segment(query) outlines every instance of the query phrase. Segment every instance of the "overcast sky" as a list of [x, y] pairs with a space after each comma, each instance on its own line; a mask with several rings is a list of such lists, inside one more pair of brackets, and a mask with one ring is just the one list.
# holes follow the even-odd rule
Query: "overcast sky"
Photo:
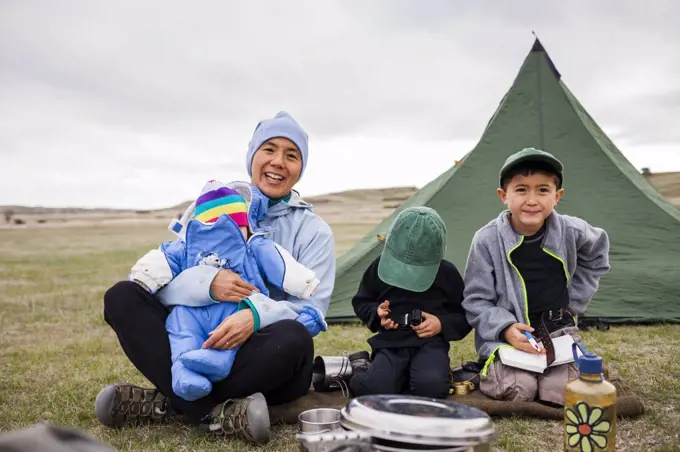
[[309, 165], [297, 189], [306, 196], [354, 188], [426, 184], [474, 146], [530, 50], [535, 30], [561, 73], [565, 83], [636, 168], [649, 167], [655, 171], [680, 170], [680, 3], [670, 0], [553, 1], [488, 1], [418, 0], [200, 1], [60, 1], [2, 0], [0, 10], [0, 203], [54, 206], [161, 208], [195, 197], [206, 179], [246, 179], [245, 158], [247, 143], [258, 120], [285, 109], [310, 133]]

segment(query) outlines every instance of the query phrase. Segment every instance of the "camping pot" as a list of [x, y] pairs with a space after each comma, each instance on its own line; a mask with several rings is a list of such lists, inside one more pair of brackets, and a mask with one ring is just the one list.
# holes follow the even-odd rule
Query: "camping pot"
[[320, 392], [324, 392], [339, 389], [343, 391], [343, 393], [347, 391], [347, 381], [352, 372], [352, 369], [348, 358], [343, 356], [318, 356], [314, 359], [312, 371], [312, 381], [315, 391]]
[[304, 434], [298, 433], [297, 438], [300, 443], [300, 450], [304, 452], [347, 452], [351, 451], [390, 452], [426, 451], [435, 452], [489, 452], [495, 435], [495, 430], [490, 417], [483, 411], [463, 404], [444, 400], [404, 395], [372, 395], [351, 399], [340, 411], [343, 430], [316, 434]]
[[373, 451], [404, 451], [423, 450], [445, 452], [487, 452], [491, 450], [491, 443], [495, 436], [495, 430], [489, 415], [478, 409], [459, 403], [438, 399], [404, 395], [372, 395], [351, 399], [341, 411], [341, 424], [347, 430], [366, 433], [371, 436]]
[[373, 452], [371, 438], [368, 434], [360, 432], [354, 432], [342, 429], [340, 431], [308, 434], [299, 433], [295, 436], [300, 445], [300, 451], [305, 452]]
[[341, 415], [340, 410], [329, 408], [317, 408], [305, 411], [298, 416], [298, 424], [299, 432], [305, 434], [315, 433], [315, 434], [341, 430], [343, 430], [340, 424]]

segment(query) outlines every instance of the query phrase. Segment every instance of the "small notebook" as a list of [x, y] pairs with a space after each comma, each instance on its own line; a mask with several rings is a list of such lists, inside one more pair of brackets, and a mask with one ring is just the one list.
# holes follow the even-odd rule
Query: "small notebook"
[[[546, 355], [541, 355], [531, 354], [517, 349], [513, 347], [501, 347], [498, 353], [502, 363], [509, 366], [526, 370], [538, 373], [543, 373], [547, 367], [547, 359]], [[552, 339], [555, 350], [555, 360], [550, 367], [572, 362], [574, 361], [572, 350], [573, 338], [569, 335], [564, 335]], [[579, 347], [576, 354], [580, 357], [582, 353]]]

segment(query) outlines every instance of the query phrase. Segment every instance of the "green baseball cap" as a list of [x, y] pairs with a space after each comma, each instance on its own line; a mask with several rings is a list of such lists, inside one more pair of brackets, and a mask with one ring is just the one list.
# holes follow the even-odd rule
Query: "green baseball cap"
[[518, 164], [523, 162], [532, 161], [542, 162], [548, 164], [555, 172], [562, 181], [563, 177], [563, 164], [555, 157], [550, 153], [532, 147], [526, 148], [508, 157], [500, 171], [499, 176], [499, 186], [502, 186], [503, 179], [509, 170]]
[[431, 286], [436, 276], [446, 248], [446, 226], [437, 212], [433, 209], [423, 206], [406, 208], [397, 215], [387, 235], [378, 268], [378, 275], [381, 280], [389, 285], [416, 292], [423, 292]]

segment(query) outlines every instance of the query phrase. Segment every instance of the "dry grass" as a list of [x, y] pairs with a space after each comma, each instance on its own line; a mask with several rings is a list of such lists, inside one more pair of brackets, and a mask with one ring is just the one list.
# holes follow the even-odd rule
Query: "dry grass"
[[[145, 224], [56, 228], [16, 228], [0, 230], [0, 389], [0, 430], [7, 431], [46, 421], [81, 428], [122, 451], [214, 451], [217, 447], [232, 450], [297, 450], [293, 427], [276, 427], [274, 440], [264, 448], [257, 448], [242, 442], [211, 439], [181, 425], [112, 430], [101, 427], [94, 417], [93, 400], [102, 386], [119, 381], [147, 384], [124, 357], [113, 333], [102, 320], [102, 296], [107, 287], [125, 275], [131, 264], [143, 252], [170, 237], [164, 229], [165, 221]], [[679, 450], [680, 436], [680, 326], [675, 326], [617, 327], [607, 332], [587, 331], [583, 336], [593, 349], [603, 355], [613, 372], [620, 374], [648, 404], [649, 413], [641, 419], [621, 422], [618, 427], [618, 451]], [[497, 419], [499, 435], [495, 451], [561, 450], [562, 435], [560, 422], [519, 419]], [[344, 351], [366, 348], [367, 330], [354, 326], [333, 327], [315, 340], [316, 354], [337, 354]], [[372, 220], [349, 224], [340, 218], [330, 221], [336, 233], [336, 244], [339, 254], [346, 250], [389, 210], [383, 208]], [[453, 362], [473, 358], [472, 336], [452, 346]]]
[[672, 204], [680, 209], [680, 173], [676, 172], [664, 172], [662, 173], [654, 173], [647, 176], [647, 179], [656, 189], [663, 196]]

